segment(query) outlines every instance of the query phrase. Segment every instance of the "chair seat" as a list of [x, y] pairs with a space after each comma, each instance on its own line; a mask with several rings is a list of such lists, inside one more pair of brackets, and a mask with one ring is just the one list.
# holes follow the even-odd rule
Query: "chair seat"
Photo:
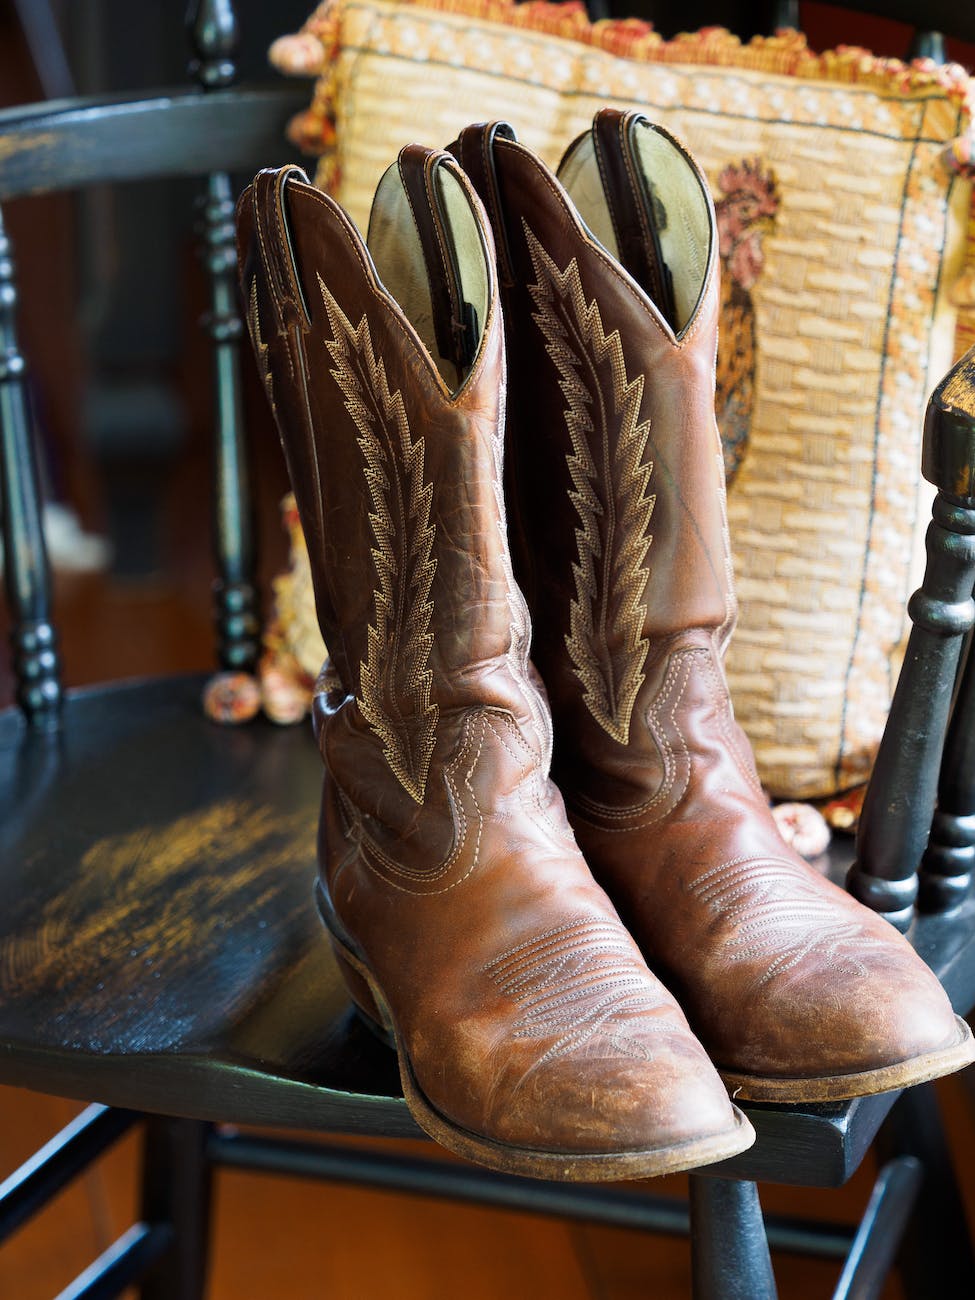
[[[394, 1055], [354, 1016], [312, 901], [321, 765], [309, 727], [280, 728], [261, 720], [234, 729], [208, 723], [200, 707], [202, 676], [107, 686], [69, 694], [63, 731], [52, 736], [29, 731], [16, 711], [0, 713], [0, 806], [13, 811], [0, 828], [0, 1082], [141, 1110], [230, 1122], [405, 1136], [419, 1133], [402, 1099]], [[760, 1138], [752, 1150], [714, 1167], [713, 1172], [773, 1181], [839, 1184], [854, 1171], [897, 1094], [804, 1107], [747, 1105]], [[971, 937], [975, 926], [932, 918], [918, 926], [921, 947], [948, 954], [949, 991], [962, 1011], [975, 999]], [[853, 851], [849, 842], [838, 842], [829, 869], [839, 879]]]
[[229, 1121], [403, 1133], [418, 1132], [400, 1096], [395, 1059], [352, 1013], [312, 901], [321, 765], [309, 727], [281, 728], [260, 720], [239, 728], [218, 727], [204, 718], [199, 701], [204, 678], [186, 677], [85, 690], [68, 696], [63, 732], [53, 736], [29, 732], [14, 710], [0, 715], [0, 807], [14, 810], [0, 829], [0, 875], [5, 903], [0, 921], [0, 1081], [134, 1108]]

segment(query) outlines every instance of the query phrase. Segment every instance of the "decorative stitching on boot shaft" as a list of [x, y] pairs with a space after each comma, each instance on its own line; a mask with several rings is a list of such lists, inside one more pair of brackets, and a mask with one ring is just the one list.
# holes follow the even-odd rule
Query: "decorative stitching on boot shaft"
[[564, 415], [573, 450], [565, 455], [573, 486], [569, 494], [580, 523], [575, 532], [579, 557], [572, 567], [577, 594], [570, 607], [570, 632], [564, 637], [574, 671], [584, 689], [584, 699], [595, 721], [619, 743], [626, 744], [635, 699], [642, 683], [649, 642], [642, 634], [646, 616], [644, 596], [648, 574], [644, 562], [653, 537], [648, 530], [656, 498], [647, 492], [654, 464], [644, 459], [651, 422], [639, 420], [644, 388], [644, 375], [628, 380], [619, 330], [606, 335], [596, 300], [587, 304], [576, 258], [561, 271], [525, 222], [524, 227], [536, 281], [529, 289], [537, 309], [532, 316], [546, 340], [546, 349], [557, 370], [567, 406]]
[[[670, 657], [663, 684], [646, 710], [646, 723], [664, 768], [660, 785], [648, 799], [637, 805], [613, 807], [577, 793], [572, 794], [572, 809], [605, 832], [626, 833], [654, 825], [675, 809], [688, 788], [691, 772], [691, 756], [680, 722], [680, 709], [697, 661], [709, 652], [701, 648], [678, 651]], [[621, 825], [606, 824], [612, 822], [626, 823]], [[668, 729], [674, 741], [668, 737]]]
[[414, 801], [423, 803], [440, 710], [431, 699], [433, 676], [429, 666], [433, 637], [429, 629], [434, 604], [429, 597], [437, 562], [431, 555], [436, 529], [430, 522], [433, 486], [424, 482], [424, 439], [412, 438], [401, 392], [390, 393], [383, 361], [376, 357], [366, 315], [354, 329], [319, 275], [318, 280], [333, 337], [326, 345], [335, 365], [331, 372], [344, 395], [346, 408], [357, 428], [372, 508], [369, 517], [375, 542], [371, 552], [376, 569], [375, 618], [367, 632], [367, 660], [360, 664], [359, 710], [381, 742], [390, 768]]
[[580, 918], [543, 933], [501, 954], [485, 968], [504, 994], [523, 1007], [523, 1013], [513, 1026], [514, 1038], [557, 1038], [536, 1064], [572, 1052], [598, 1034], [603, 1034], [617, 1052], [646, 1061], [653, 1057], [644, 1039], [647, 1032], [671, 1032], [680, 1029], [675, 1021], [639, 1019], [640, 1041], [634, 1041], [629, 1032], [629, 1018], [660, 1008], [662, 998], [650, 996], [645, 969], [634, 953], [631, 940], [619, 923], [599, 918]]

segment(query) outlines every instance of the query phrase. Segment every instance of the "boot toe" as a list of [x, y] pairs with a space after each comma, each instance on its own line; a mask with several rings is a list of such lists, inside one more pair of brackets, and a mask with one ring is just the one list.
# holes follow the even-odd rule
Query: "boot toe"
[[848, 1098], [913, 1085], [950, 1072], [975, 1059], [975, 1042], [967, 1025], [956, 1016], [938, 979], [903, 939], [892, 932], [874, 954], [866, 950], [855, 971], [807, 968], [771, 988], [767, 984], [744, 1011], [742, 1038], [716, 1056], [723, 1078], [746, 1098], [755, 1100], [816, 1101]]
[[701, 1051], [699, 1061], [667, 1054], [651, 1059], [580, 1059], [576, 1054], [530, 1067], [521, 1080], [497, 1101], [495, 1123], [500, 1139], [510, 1145], [593, 1154], [654, 1153], [661, 1167], [689, 1167], [679, 1160], [680, 1149], [726, 1141], [736, 1151], [743, 1148], [742, 1122], [715, 1070]]

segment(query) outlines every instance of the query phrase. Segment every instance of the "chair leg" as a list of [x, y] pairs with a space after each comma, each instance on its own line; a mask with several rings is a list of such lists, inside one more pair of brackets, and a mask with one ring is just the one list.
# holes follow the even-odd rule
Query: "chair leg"
[[140, 1300], [204, 1300], [208, 1262], [212, 1169], [206, 1157], [206, 1144], [211, 1125], [199, 1121], [148, 1116], [146, 1123], [142, 1185], [142, 1220], [148, 1224], [167, 1223], [172, 1227], [171, 1246], [147, 1276], [140, 1289]]
[[903, 1155], [915, 1156], [923, 1166], [923, 1181], [900, 1247], [898, 1263], [906, 1300], [941, 1300], [947, 1296], [975, 1296], [975, 1255], [967, 1224], [966, 1214], [941, 1119], [937, 1095], [932, 1084], [907, 1089], [893, 1109], [876, 1139], [880, 1161]]
[[690, 1196], [693, 1300], [776, 1300], [777, 1293], [756, 1183], [698, 1175], [690, 1175]]

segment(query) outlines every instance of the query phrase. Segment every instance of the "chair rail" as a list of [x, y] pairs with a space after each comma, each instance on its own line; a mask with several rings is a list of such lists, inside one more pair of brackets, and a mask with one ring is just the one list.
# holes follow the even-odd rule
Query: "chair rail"
[[107, 182], [131, 181], [149, 177], [205, 175], [210, 172], [252, 168], [254, 158], [265, 158], [269, 164], [288, 161], [282, 133], [288, 118], [307, 104], [308, 86], [285, 83], [281, 85], [203, 92], [169, 89], [150, 98], [119, 96], [66, 100], [0, 112], [0, 202], [17, 197], [61, 191]]

